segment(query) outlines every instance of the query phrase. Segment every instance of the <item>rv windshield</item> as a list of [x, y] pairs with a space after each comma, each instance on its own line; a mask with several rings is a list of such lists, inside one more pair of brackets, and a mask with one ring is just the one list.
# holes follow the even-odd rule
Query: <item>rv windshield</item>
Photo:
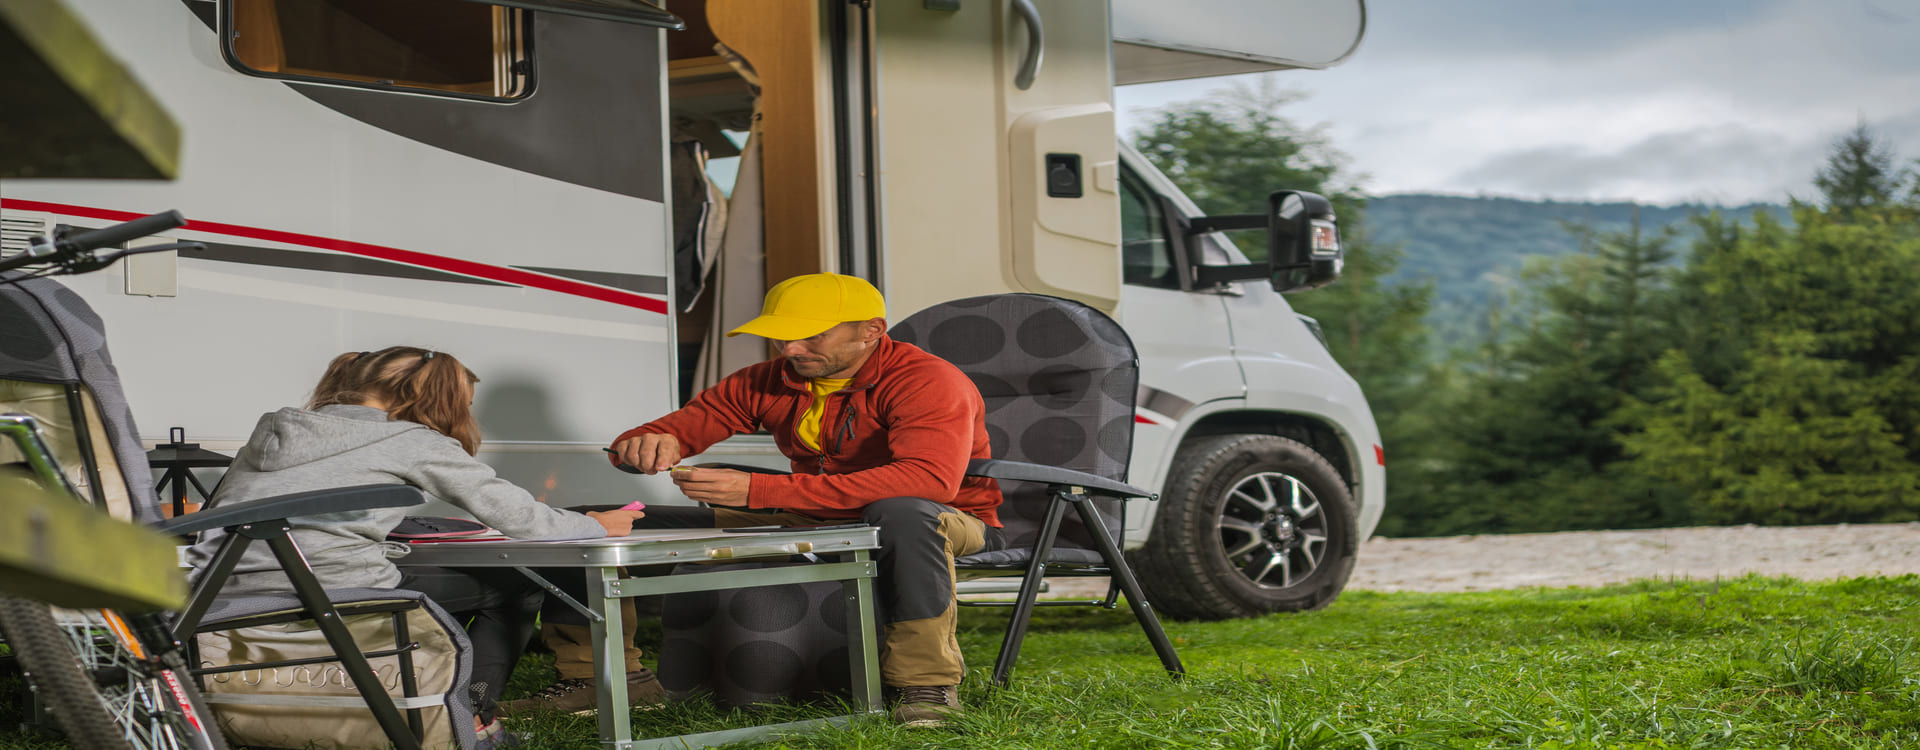
[[242, 72], [262, 77], [340, 84], [388, 90], [396, 89], [500, 100], [523, 98], [531, 90], [531, 67], [525, 11], [453, 0], [231, 0], [222, 4], [224, 51], [228, 61]]

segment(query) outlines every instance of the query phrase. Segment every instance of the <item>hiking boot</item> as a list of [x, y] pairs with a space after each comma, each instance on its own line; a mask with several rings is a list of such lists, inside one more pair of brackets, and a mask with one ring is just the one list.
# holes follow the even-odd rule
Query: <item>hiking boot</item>
[[957, 694], [957, 686], [906, 686], [897, 688], [897, 701], [892, 711], [892, 718], [895, 723], [907, 727], [939, 727], [947, 725], [950, 719], [959, 715], [962, 710]]
[[[597, 701], [596, 680], [589, 678], [571, 678], [561, 680], [526, 698], [500, 704], [502, 713], [519, 714], [541, 712], [561, 712], [582, 715], [597, 714]], [[627, 688], [629, 695], [629, 705], [639, 707], [655, 707], [665, 703], [666, 692], [652, 671], [643, 667], [639, 671], [627, 672]]]

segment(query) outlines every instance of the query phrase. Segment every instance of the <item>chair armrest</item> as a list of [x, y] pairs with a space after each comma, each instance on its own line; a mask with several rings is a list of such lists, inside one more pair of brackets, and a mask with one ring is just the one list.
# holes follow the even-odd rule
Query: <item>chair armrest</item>
[[295, 493], [232, 505], [224, 505], [208, 510], [180, 516], [155, 525], [154, 529], [170, 535], [182, 535], [214, 528], [223, 528], [265, 521], [322, 514], [382, 508], [415, 506], [425, 503], [425, 495], [418, 489], [409, 485], [391, 484], [372, 484]]
[[1156, 499], [1157, 495], [1141, 489], [1092, 474], [1056, 467], [998, 459], [973, 459], [968, 463], [967, 475], [1001, 479], [1080, 487], [1093, 494], [1115, 497]]

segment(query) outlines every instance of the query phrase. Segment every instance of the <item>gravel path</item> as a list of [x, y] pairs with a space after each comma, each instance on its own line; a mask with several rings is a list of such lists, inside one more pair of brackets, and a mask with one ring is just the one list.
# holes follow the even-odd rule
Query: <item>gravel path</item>
[[1530, 587], [1596, 586], [1650, 578], [1715, 579], [1754, 573], [1811, 580], [1920, 573], [1920, 523], [1792, 527], [1710, 527], [1624, 531], [1570, 532], [1407, 539], [1374, 538], [1364, 544], [1348, 589], [1442, 592], [1475, 591]]
[[[1876, 575], [1920, 574], [1920, 523], [1792, 527], [1710, 527], [1625, 531], [1605, 531], [1394, 539], [1376, 537], [1363, 544], [1348, 590], [1439, 592], [1481, 591], [1530, 587], [1600, 586], [1640, 579], [1690, 578], [1711, 580], [1754, 573], [1814, 580]], [[1051, 578], [1049, 598], [1096, 597], [1106, 592], [1105, 578]]]

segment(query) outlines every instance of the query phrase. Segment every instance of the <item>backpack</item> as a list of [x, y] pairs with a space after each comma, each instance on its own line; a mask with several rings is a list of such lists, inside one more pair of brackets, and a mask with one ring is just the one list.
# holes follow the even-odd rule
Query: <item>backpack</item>
[[[355, 641], [372, 653], [418, 644], [403, 654], [369, 658], [370, 665], [398, 707], [423, 732], [422, 747], [471, 749], [475, 741], [470, 685], [471, 649], [461, 624], [421, 593], [405, 589], [328, 589]], [[202, 676], [203, 694], [230, 743], [238, 745], [283, 748], [387, 748], [391, 744], [337, 660], [305, 665], [247, 668]], [[197, 667], [204, 668], [332, 656], [334, 652], [311, 620], [301, 619], [302, 607], [292, 595], [222, 597], [207, 614], [202, 628], [223, 623], [247, 626], [196, 635]], [[267, 624], [252, 624], [257, 619], [273, 620]]]

